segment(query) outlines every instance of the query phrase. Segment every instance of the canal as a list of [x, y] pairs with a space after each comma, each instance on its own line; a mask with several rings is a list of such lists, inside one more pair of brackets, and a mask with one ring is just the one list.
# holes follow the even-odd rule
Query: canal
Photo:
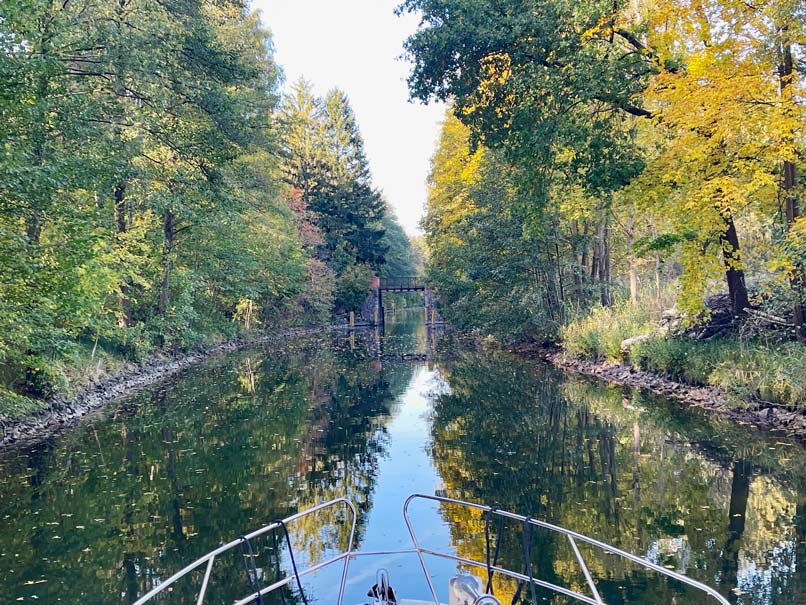
[[[762, 434], [757, 428], [724, 422], [634, 389], [613, 388], [561, 372], [540, 362], [486, 349], [476, 341], [427, 331], [421, 311], [390, 315], [385, 338], [369, 332], [325, 334], [215, 359], [184, 373], [180, 378], [114, 404], [75, 427], [34, 446], [0, 453], [0, 603], [127, 604], [175, 571], [226, 540], [324, 500], [346, 495], [359, 509], [357, 542], [364, 551], [407, 548], [410, 542], [401, 515], [402, 503], [411, 492], [436, 493], [529, 514], [606, 541], [718, 588], [731, 602], [746, 605], [802, 605], [806, 600], [806, 451], [788, 439]], [[604, 599], [610, 604], [709, 603], [706, 599], [606, 555], [585, 552]], [[422, 505], [413, 510], [413, 519], [426, 545], [485, 560], [484, 518], [459, 509]], [[347, 537], [344, 515], [332, 511], [293, 525], [292, 545], [299, 564], [320, 561], [343, 546]], [[536, 530], [532, 552], [534, 575], [554, 583], [584, 591], [584, 582], [566, 542]], [[217, 564], [207, 603], [227, 603], [249, 592], [240, 558], [235, 555]], [[406, 554], [382, 561], [401, 597], [428, 598], [416, 559]], [[345, 604], [364, 602], [379, 562], [359, 559], [351, 568]], [[327, 570], [303, 581], [310, 602], [334, 602], [339, 570]], [[520, 569], [523, 557], [521, 527], [508, 525], [503, 528], [499, 562]], [[433, 578], [444, 602], [455, 564], [433, 561]], [[159, 603], [193, 603], [198, 577], [181, 584]], [[509, 605], [517, 584], [495, 576], [496, 594]], [[538, 591], [539, 602], [561, 604], [569, 600]], [[290, 574], [289, 552], [282, 550], [279, 573]], [[301, 603], [297, 590], [284, 594], [286, 603]], [[268, 558], [261, 566], [272, 579], [275, 573]], [[260, 552], [272, 551], [273, 544], [256, 544]]]

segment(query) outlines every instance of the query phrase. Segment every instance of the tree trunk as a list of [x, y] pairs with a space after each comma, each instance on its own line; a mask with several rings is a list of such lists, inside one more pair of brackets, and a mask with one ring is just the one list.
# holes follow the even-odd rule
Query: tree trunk
[[[802, 264], [798, 263], [795, 267], [790, 281], [795, 297], [795, 303], [793, 309], [793, 322], [795, 326], [798, 339], [806, 342], [806, 307], [803, 302], [806, 297], [806, 270]], [[784, 162], [784, 186], [786, 198], [786, 213], [788, 225], [791, 227], [800, 215], [800, 210], [797, 195], [794, 191], [796, 186], [796, 165], [792, 162]]]
[[612, 303], [610, 291], [610, 255], [609, 232], [609, 211], [601, 199], [597, 204], [594, 242], [590, 276], [592, 285], [598, 289], [602, 306], [608, 306]]
[[586, 272], [588, 265], [588, 259], [589, 255], [588, 246], [589, 226], [587, 222], [585, 222], [581, 240], [582, 242], [582, 249], [580, 257], [578, 272], [580, 285], [577, 304], [581, 304], [587, 297]]
[[740, 250], [738, 236], [732, 215], [728, 211], [721, 213], [727, 226], [719, 239], [723, 253], [723, 258], [726, 269], [726, 277], [733, 314], [734, 318], [746, 315], [745, 309], [749, 307], [749, 299], [746, 287], [744, 273], [740, 265]]
[[595, 287], [598, 276], [598, 272], [601, 264], [599, 257], [601, 256], [599, 230], [599, 221], [597, 217], [597, 222], [595, 228], [591, 258], [591, 268], [590, 273], [591, 287]]
[[164, 233], [163, 256], [163, 273], [160, 288], [158, 310], [159, 315], [165, 315], [168, 307], [170, 295], [169, 296], [170, 277], [172, 266], [172, 254], [174, 242], [174, 217], [172, 211], [166, 211], [163, 227]]
[[[791, 280], [791, 284], [795, 297], [795, 304], [793, 310], [793, 322], [795, 326], [798, 339], [806, 342], [806, 308], [804, 304], [804, 292], [806, 288], [806, 273], [802, 264], [796, 264]], [[787, 108], [791, 108], [792, 103], [790, 87], [794, 76], [793, 71], [793, 59], [791, 42], [788, 38], [788, 28], [784, 27], [781, 31], [783, 39], [781, 51], [781, 64], [779, 70], [781, 99]], [[800, 215], [799, 199], [796, 192], [797, 178], [795, 162], [785, 161], [783, 165], [783, 183], [787, 223], [790, 228]]]
[[663, 314], [663, 300], [662, 291], [661, 268], [661, 262], [660, 255], [656, 252], [655, 259], [654, 275], [655, 279], [656, 301], [659, 313]]
[[26, 230], [26, 234], [29, 244], [38, 245], [41, 237], [41, 217], [42, 219], [41, 211], [37, 209], [30, 209], [26, 214], [25, 226]]
[[[122, 246], [122, 237], [127, 231], [128, 224], [127, 219], [125, 199], [125, 183], [121, 182], [116, 184], [113, 191], [114, 205], [114, 216], [118, 240], [117, 242], [118, 246]], [[118, 304], [119, 311], [118, 322], [119, 327], [123, 328], [131, 326], [131, 305], [129, 297], [129, 290], [130, 286], [128, 278], [123, 278], [119, 287]]]
[[[46, 127], [45, 100], [48, 94], [49, 81], [46, 76], [40, 76], [37, 87], [37, 100], [40, 108], [37, 112], [36, 122], [32, 136], [32, 154], [31, 163], [34, 168], [41, 168], [44, 164], [46, 134], [45, 131]], [[25, 218], [25, 228], [29, 244], [38, 245], [41, 237], [43, 210], [36, 205], [46, 205], [35, 201], [32, 207], [27, 210]], [[42, 42], [42, 54], [47, 56], [48, 52], [46, 40]], [[44, 191], [45, 195], [49, 195], [49, 187], [45, 187]], [[45, 38], [47, 39], [47, 32]]]
[[573, 234], [572, 233], [570, 248], [571, 246], [570, 254], [572, 261], [572, 271], [571, 276], [573, 284], [573, 294], [577, 302], [579, 302], [581, 298], [582, 284], [580, 273], [578, 269], [579, 265], [579, 256]]
[[630, 208], [627, 233], [628, 260], [628, 264], [630, 287], [630, 302], [633, 307], [637, 306], [638, 302], [638, 282], [636, 266], [636, 258], [633, 250], [635, 231], [635, 225], [634, 206]]
[[565, 300], [565, 291], [563, 277], [563, 273], [559, 245], [556, 239], [557, 235], [555, 230], [555, 255], [557, 275], [559, 301], [562, 305]]
[[610, 217], [608, 209], [604, 209], [603, 213], [601, 231], [601, 245], [600, 266], [599, 275], [601, 283], [601, 303], [604, 307], [612, 305], [611, 287], [611, 261], [610, 238]]

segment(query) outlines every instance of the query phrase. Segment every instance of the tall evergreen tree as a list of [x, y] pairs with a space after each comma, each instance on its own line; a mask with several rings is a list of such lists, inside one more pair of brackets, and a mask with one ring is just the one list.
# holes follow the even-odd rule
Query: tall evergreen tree
[[316, 256], [328, 263], [336, 273], [341, 283], [335, 307], [342, 310], [354, 309], [369, 288], [371, 274], [378, 272], [385, 262], [388, 245], [384, 239], [386, 209], [381, 194], [373, 187], [363, 142], [354, 113], [345, 94], [336, 88], [323, 99], [316, 97], [308, 83], [300, 79], [283, 102], [279, 120], [284, 128], [282, 167], [286, 182], [298, 192], [322, 237]]

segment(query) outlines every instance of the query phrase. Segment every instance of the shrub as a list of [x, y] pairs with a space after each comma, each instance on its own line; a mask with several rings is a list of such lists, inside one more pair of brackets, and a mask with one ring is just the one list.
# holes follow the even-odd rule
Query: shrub
[[689, 384], [718, 386], [724, 389], [733, 399], [758, 400], [774, 404], [801, 407], [806, 406], [806, 347], [797, 343], [787, 343], [771, 348], [754, 341], [747, 342], [731, 338], [725, 338], [708, 341], [700, 341], [682, 338], [654, 338], [638, 344], [632, 351], [631, 361], [641, 369], [662, 375], [670, 379]]
[[[11, 419], [31, 413], [41, 408], [41, 403], [30, 398], [14, 392], [0, 385], [0, 420], [4, 419]], [[0, 424], [0, 437], [3, 437], [3, 428]]]
[[572, 320], [561, 329], [561, 334], [563, 346], [567, 352], [578, 357], [595, 360], [621, 361], [621, 342], [628, 338], [653, 331], [655, 328], [648, 310], [631, 306], [627, 303], [621, 303], [611, 307], [594, 306], [586, 316]]
[[699, 386], [709, 385], [711, 375], [716, 365], [730, 354], [729, 345], [718, 341], [709, 342], [680, 338], [670, 338], [654, 337], [636, 345], [631, 352], [631, 363], [640, 369], [662, 375], [672, 380]]
[[336, 313], [346, 313], [359, 310], [369, 294], [371, 288], [373, 273], [371, 268], [367, 264], [359, 263], [360, 264], [351, 265], [346, 268], [341, 275], [337, 285], [336, 293], [335, 308]]
[[[664, 337], [657, 335], [635, 344], [630, 351], [630, 363], [640, 369], [660, 375], [672, 380], [696, 386], [719, 386], [734, 400], [754, 400], [795, 407], [806, 407], [806, 346], [792, 341], [770, 347], [757, 340], [742, 340], [732, 337], [703, 341], [682, 337]], [[627, 338], [653, 332], [654, 326], [649, 311], [622, 303], [610, 308], [593, 307], [587, 315], [574, 319], [561, 329], [563, 347], [568, 353], [585, 359], [617, 361], [621, 359], [620, 343]]]
[[797, 407], [806, 407], [806, 346], [793, 342], [780, 345], [773, 349], [757, 345], [741, 346], [736, 356], [724, 360], [715, 367], [711, 377], [712, 383], [720, 385], [729, 393], [740, 398], [758, 400], [775, 404]]
[[60, 368], [50, 360], [38, 355], [29, 355], [21, 360], [21, 378], [16, 390], [26, 395], [39, 399], [48, 399], [61, 390], [66, 383], [66, 379]]

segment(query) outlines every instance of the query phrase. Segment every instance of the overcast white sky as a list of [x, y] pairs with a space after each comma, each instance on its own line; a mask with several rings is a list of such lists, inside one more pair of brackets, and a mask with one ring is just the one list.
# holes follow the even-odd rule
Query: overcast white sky
[[425, 106], [408, 102], [408, 93], [405, 80], [409, 70], [408, 64], [399, 58], [403, 51], [402, 45], [407, 36], [416, 30], [419, 19], [410, 15], [398, 18], [393, 12], [399, 0], [253, 0], [252, 6], [261, 12], [263, 23], [272, 31], [278, 62], [284, 70], [287, 87], [302, 75], [312, 83], [319, 95], [334, 87], [339, 87], [347, 93], [359, 122], [375, 182], [395, 210], [405, 230], [411, 235], [419, 231], [418, 225], [426, 199], [426, 180], [429, 164], [444, 113], [444, 106], [436, 104]]

